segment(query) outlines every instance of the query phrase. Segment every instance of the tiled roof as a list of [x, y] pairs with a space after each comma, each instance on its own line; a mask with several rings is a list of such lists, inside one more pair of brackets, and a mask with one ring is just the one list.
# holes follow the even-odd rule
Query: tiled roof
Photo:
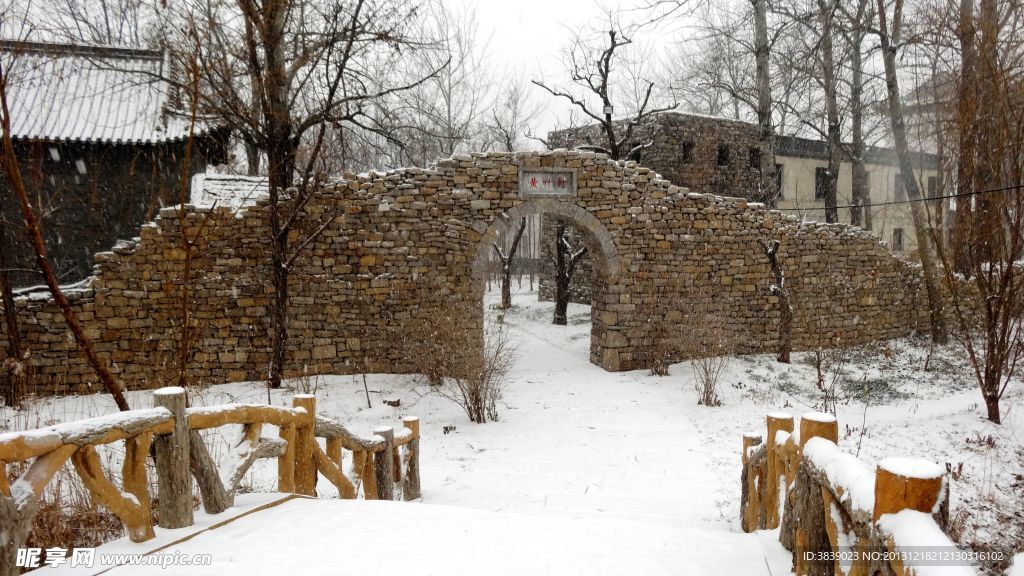
[[[189, 133], [189, 117], [184, 114], [176, 114], [170, 107], [171, 88], [165, 78], [168, 73], [168, 63], [160, 51], [106, 47], [79, 46], [49, 43], [0, 41], [0, 58], [9, 81], [7, 90], [11, 117], [12, 138], [39, 141], [61, 141], [147, 144], [186, 139]], [[206, 132], [206, 123], [195, 126], [197, 133]]]
[[[827, 159], [829, 154], [827, 141], [780, 135], [776, 139], [776, 155], [783, 156], [822, 159]], [[898, 162], [894, 148], [869, 146], [865, 149], [864, 158], [867, 163], [885, 165], [896, 165]], [[938, 165], [937, 155], [923, 152], [911, 151], [912, 163], [916, 166], [935, 169]], [[844, 142], [842, 157], [844, 162], [850, 160], [846, 148], [849, 144]]]

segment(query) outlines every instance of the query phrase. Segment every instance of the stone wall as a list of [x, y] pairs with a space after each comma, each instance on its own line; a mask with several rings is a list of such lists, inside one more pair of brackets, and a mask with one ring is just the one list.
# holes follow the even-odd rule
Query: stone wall
[[[324, 189], [303, 218], [313, 222], [332, 215], [338, 218], [305, 252], [292, 275], [288, 375], [411, 370], [404, 351], [388, 337], [392, 331], [428, 322], [439, 306], [454, 311], [482, 333], [482, 297], [489, 250], [507, 223], [535, 213], [563, 218], [584, 234], [593, 268], [591, 361], [609, 370], [641, 369], [657, 343], [649, 328], [652, 313], [673, 320], [692, 310], [715, 309], [733, 333], [745, 335], [738, 352], [763, 352], [776, 347], [777, 303], [768, 291], [769, 268], [755, 241], [759, 238], [779, 238], [796, 316], [794, 345], [797, 349], [901, 336], [918, 326], [914, 287], [907, 288], [908, 269], [867, 233], [841, 225], [807, 225], [739, 199], [688, 193], [635, 163], [614, 162], [593, 153], [555, 152], [457, 156], [434, 167], [355, 176]], [[167, 208], [134, 239], [97, 256], [97, 276], [73, 298], [81, 320], [116, 375], [131, 388], [161, 385], [176, 365], [184, 261], [177, 210]], [[208, 218], [195, 253], [191, 289], [196, 339], [188, 367], [197, 381], [215, 382], [264, 379], [269, 357], [268, 313], [271, 284], [267, 268], [269, 249], [266, 205], [241, 211], [189, 209], [184, 225], [197, 232]], [[24, 338], [32, 351], [36, 390], [88, 391], [94, 377], [70, 338], [58, 310], [44, 293], [19, 299]], [[577, 186], [573, 195], [524, 198], [519, 189], [519, 171], [557, 168], [574, 173]]]

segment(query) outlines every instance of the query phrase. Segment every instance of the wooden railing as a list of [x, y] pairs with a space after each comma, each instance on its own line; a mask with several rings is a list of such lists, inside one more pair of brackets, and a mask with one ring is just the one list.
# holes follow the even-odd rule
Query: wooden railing
[[[913, 560], [926, 555], [965, 558], [944, 532], [947, 523], [949, 494], [945, 470], [930, 461], [906, 458], [885, 459], [873, 468], [838, 447], [838, 421], [830, 415], [812, 412], [801, 417], [798, 431], [794, 431], [794, 417], [781, 412], [767, 415], [767, 437], [754, 433], [743, 435], [742, 456], [741, 524], [744, 531], [779, 529], [780, 543], [793, 554], [793, 572], [799, 576], [810, 575], [911, 576], [919, 572]], [[976, 574], [972, 568], [964, 564], [946, 566], [943, 574]]]
[[[161, 528], [179, 528], [193, 525], [193, 478], [199, 489], [204, 510], [214, 515], [230, 508], [245, 474], [259, 458], [276, 458], [278, 491], [314, 496], [318, 472], [335, 485], [342, 499], [356, 498], [361, 483], [364, 499], [419, 499], [419, 418], [407, 416], [399, 433], [390, 427], [378, 427], [370, 439], [358, 436], [336, 422], [316, 414], [316, 398], [311, 395], [295, 395], [292, 407], [242, 404], [187, 408], [185, 390], [174, 387], [156, 390], [153, 394], [154, 408], [128, 411], [34, 430], [0, 434], [0, 533], [0, 576], [17, 575], [16, 553], [26, 542], [41, 497], [52, 478], [69, 460], [94, 500], [110, 509], [124, 524], [131, 541], [142, 542], [154, 537], [146, 460], [152, 451], [157, 479], [157, 514]], [[242, 429], [225, 462], [219, 469], [198, 431], [240, 424]], [[111, 481], [102, 468], [97, 447], [121, 441], [125, 446], [120, 488]], [[8, 483], [7, 464], [33, 460], [13, 484]], [[351, 451], [352, 473], [347, 475], [342, 468], [343, 450]], [[278, 427], [277, 437], [262, 436], [265, 424]], [[324, 438], [323, 449], [317, 438]]]

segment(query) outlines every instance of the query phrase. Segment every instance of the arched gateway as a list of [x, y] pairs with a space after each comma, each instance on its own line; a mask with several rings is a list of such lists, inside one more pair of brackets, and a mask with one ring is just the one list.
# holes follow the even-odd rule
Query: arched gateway
[[[768, 351], [776, 347], [777, 303], [768, 290], [769, 269], [756, 240], [771, 237], [783, 240], [782, 257], [795, 314], [794, 346], [800, 348], [897, 336], [918, 327], [922, 315], [915, 271], [899, 262], [871, 234], [847, 226], [807, 224], [735, 198], [690, 194], [635, 163], [616, 162], [590, 152], [475, 153], [443, 160], [430, 169], [413, 168], [349, 177], [323, 190], [306, 209], [308, 219], [338, 218], [303, 254], [292, 277], [289, 374], [409, 370], [403, 350], [392, 341], [395, 332], [429, 320], [431, 307], [441, 305], [457, 310], [482, 329], [482, 272], [486, 252], [503, 227], [524, 215], [540, 213], [562, 217], [582, 231], [595, 267], [591, 361], [611, 371], [643, 368], [651, 351], [684, 325], [655, 336], [650, 323], [657, 318], [677, 319], [686, 311], [713, 310], [739, 339], [737, 352]], [[263, 378], [268, 357], [269, 254], [266, 205], [259, 204], [238, 214], [226, 209], [189, 209], [185, 225], [204, 230], [192, 264], [194, 315], [200, 335], [190, 367], [198, 379], [213, 382]], [[176, 351], [183, 265], [177, 209], [167, 209], [135, 239], [97, 257], [97, 273], [89, 289], [76, 293], [74, 303], [103, 356], [130, 387], [154, 385]], [[45, 297], [30, 297], [19, 303], [36, 366], [39, 382], [83, 387], [93, 376], [68, 338], [59, 313]]]

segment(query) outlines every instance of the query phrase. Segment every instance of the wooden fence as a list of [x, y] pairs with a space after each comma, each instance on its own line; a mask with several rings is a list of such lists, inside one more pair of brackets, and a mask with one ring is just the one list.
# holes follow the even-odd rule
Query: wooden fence
[[779, 529], [780, 543], [793, 553], [793, 570], [797, 575], [912, 576], [921, 572], [920, 565], [943, 565], [943, 574], [976, 574], [966, 560], [971, 554], [960, 553], [944, 531], [948, 522], [949, 493], [945, 470], [932, 462], [910, 458], [884, 459], [873, 468], [838, 447], [838, 421], [830, 415], [812, 412], [801, 417], [798, 431], [794, 431], [794, 417], [781, 412], [767, 415], [767, 437], [755, 433], [743, 435], [742, 456], [741, 524], [744, 531]]
[[[378, 427], [371, 438], [358, 437], [340, 424], [316, 414], [316, 398], [311, 395], [295, 395], [292, 408], [248, 403], [186, 408], [186, 394], [183, 388], [171, 387], [153, 391], [153, 408], [129, 411], [27, 431], [2, 434], [0, 440], [0, 533], [0, 576], [17, 575], [16, 551], [26, 543], [41, 496], [56, 472], [69, 460], [94, 500], [110, 509], [124, 524], [132, 542], [142, 542], [154, 537], [146, 460], [152, 451], [157, 477], [157, 515], [161, 528], [179, 528], [193, 525], [193, 479], [198, 486], [204, 511], [215, 515], [231, 507], [246, 472], [260, 458], [277, 458], [278, 491], [314, 496], [318, 472], [335, 485], [342, 499], [357, 498], [357, 484], [361, 484], [365, 499], [419, 499], [419, 419], [406, 416], [399, 432], [390, 427]], [[209, 452], [198, 431], [232, 425], [242, 425], [240, 435], [220, 470]], [[97, 446], [124, 441], [122, 487], [116, 486], [102, 469]], [[8, 484], [7, 464], [33, 460], [14, 483]], [[354, 480], [342, 470], [342, 451], [350, 450]], [[262, 437], [265, 423], [278, 427], [278, 437]], [[317, 438], [325, 439], [323, 449]]]

